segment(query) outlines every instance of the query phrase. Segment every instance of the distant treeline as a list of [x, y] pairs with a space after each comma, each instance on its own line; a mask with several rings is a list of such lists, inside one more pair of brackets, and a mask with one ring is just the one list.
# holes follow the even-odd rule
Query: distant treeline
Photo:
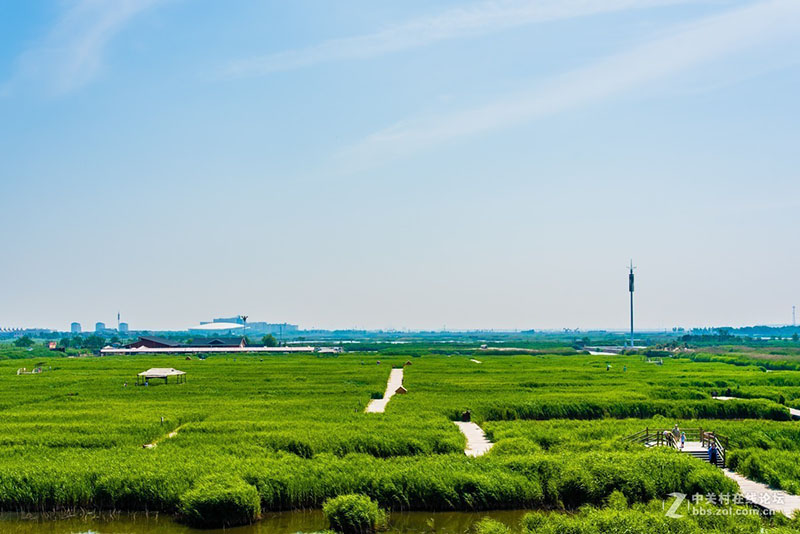
[[683, 336], [684, 339], [688, 338], [697, 339], [702, 338], [714, 340], [727, 339], [735, 339], [739, 336], [773, 338], [773, 337], [784, 338], [790, 338], [794, 336], [800, 336], [800, 327], [788, 325], [782, 326], [774, 326], [759, 325], [734, 328], [730, 327], [696, 328], [691, 329], [690, 334]]
[[726, 327], [714, 328], [692, 329], [690, 334], [685, 335], [680, 338], [683, 342], [692, 343], [715, 344], [725, 345], [738, 344], [745, 340], [749, 343], [765, 342], [770, 339], [791, 339], [795, 341], [800, 340], [800, 328], [792, 326], [771, 327], [767, 326], [749, 326], [751, 327], [732, 328]]

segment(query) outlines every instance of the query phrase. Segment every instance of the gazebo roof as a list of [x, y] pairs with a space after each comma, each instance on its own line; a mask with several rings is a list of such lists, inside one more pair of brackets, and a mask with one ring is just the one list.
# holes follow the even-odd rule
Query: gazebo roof
[[169, 376], [185, 375], [186, 373], [182, 371], [172, 368], [152, 368], [140, 373], [137, 375], [147, 378], [165, 378]]

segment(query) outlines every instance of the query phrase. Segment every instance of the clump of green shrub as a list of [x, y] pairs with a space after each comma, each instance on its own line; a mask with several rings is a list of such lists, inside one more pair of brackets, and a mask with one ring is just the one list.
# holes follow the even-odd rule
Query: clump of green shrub
[[[757, 534], [768, 532], [776, 534], [790, 531], [781, 529], [769, 530], [764, 529], [765, 524], [758, 515], [734, 513], [721, 515], [718, 508], [706, 503], [692, 504], [696, 509], [704, 513], [690, 513], [684, 503], [678, 511], [682, 518], [673, 518], [666, 515], [661, 501], [653, 501], [631, 509], [610, 507], [602, 509], [587, 507], [583, 508], [576, 514], [537, 511], [526, 514], [521, 520], [522, 534], [654, 534]], [[732, 511], [743, 511], [741, 508]]]
[[487, 517], [476, 523], [474, 527], [476, 534], [511, 534], [511, 528], [500, 522]]
[[225, 478], [215, 477], [200, 481], [190, 490], [180, 497], [180, 510], [182, 519], [190, 525], [203, 528], [223, 528], [251, 523], [259, 518], [261, 511], [261, 502], [257, 489], [239, 478]]
[[778, 421], [785, 421], [791, 419], [788, 410], [775, 402], [757, 399], [745, 399], [722, 402], [710, 399], [702, 400], [687, 399], [677, 403], [672, 400], [659, 400], [647, 399], [621, 400], [612, 395], [605, 399], [583, 399], [579, 400], [558, 398], [526, 401], [520, 402], [520, 398], [504, 399], [502, 403], [481, 406], [477, 415], [487, 421], [569, 419], [598, 419], [651, 418], [657, 416], [679, 419], [768, 419]]
[[323, 512], [332, 530], [345, 534], [366, 534], [374, 532], [385, 525], [386, 515], [384, 511], [380, 509], [377, 503], [365, 495], [357, 494], [347, 494], [328, 499], [323, 505]]
[[618, 510], [624, 510], [628, 508], [628, 503], [627, 499], [623, 493], [618, 490], [616, 490], [607, 497], [606, 502], [606, 507], [611, 509]]
[[493, 448], [493, 454], [512, 455], [517, 455], [532, 454], [543, 451], [542, 449], [537, 443], [522, 437], [511, 437], [497, 442]]

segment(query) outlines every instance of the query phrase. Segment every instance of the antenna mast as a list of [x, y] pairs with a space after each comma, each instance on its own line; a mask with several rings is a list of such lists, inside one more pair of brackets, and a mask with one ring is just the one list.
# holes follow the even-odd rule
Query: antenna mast
[[249, 316], [245, 315], [240, 315], [239, 317], [242, 322], [241, 321], [242, 327], [242, 336], [246, 338], [246, 322]]
[[634, 272], [633, 272], [636, 267], [632, 265], [632, 259], [629, 268], [629, 281], [630, 303], [630, 348], [633, 349], [634, 345]]

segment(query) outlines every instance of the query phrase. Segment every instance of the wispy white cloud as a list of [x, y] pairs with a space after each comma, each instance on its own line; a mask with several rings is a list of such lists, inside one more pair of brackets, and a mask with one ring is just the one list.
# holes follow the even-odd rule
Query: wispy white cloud
[[46, 84], [47, 89], [59, 93], [70, 91], [86, 84], [95, 77], [103, 64], [104, 53], [110, 41], [132, 21], [136, 16], [165, 0], [79, 0], [70, 4], [61, 15], [50, 32], [35, 46], [20, 55], [17, 73], [6, 85], [12, 88], [26, 80]]
[[[700, 20], [673, 30], [656, 39], [583, 68], [548, 80], [524, 92], [506, 96], [484, 106], [444, 115], [428, 116], [406, 120], [374, 133], [338, 155], [350, 167], [367, 166], [432, 147], [454, 139], [524, 123], [626, 92], [645, 84], [659, 81], [687, 70], [744, 50], [749, 50], [764, 45], [790, 41], [796, 56], [800, 56], [800, 3], [796, 0], [768, 0]], [[734, 72], [734, 77], [741, 77], [742, 72]]]
[[232, 77], [262, 75], [277, 71], [294, 69], [331, 61], [367, 59], [407, 49], [420, 47], [444, 40], [492, 33], [513, 27], [555, 20], [573, 18], [623, 10], [648, 8], [688, 2], [687, 0], [488, 0], [483, 2], [452, 9], [430, 16], [413, 20], [403, 24], [389, 27], [374, 33], [329, 40], [314, 46], [234, 61], [225, 70], [225, 74]]

